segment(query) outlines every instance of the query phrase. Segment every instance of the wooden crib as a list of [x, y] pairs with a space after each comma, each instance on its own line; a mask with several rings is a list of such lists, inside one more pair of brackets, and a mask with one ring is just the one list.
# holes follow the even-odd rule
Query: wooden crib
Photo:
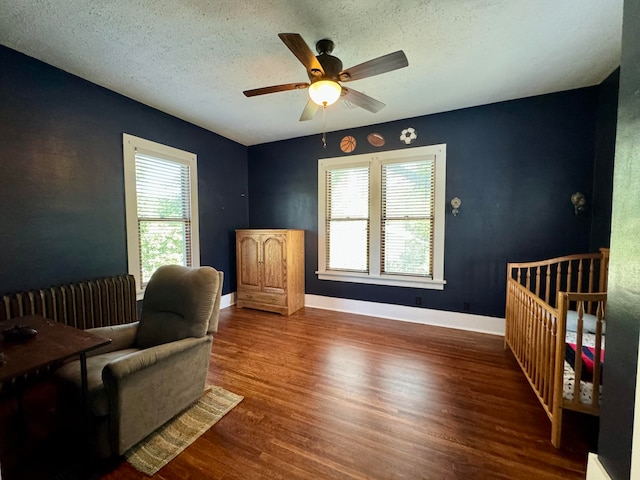
[[604, 359], [605, 315], [609, 249], [600, 249], [600, 253], [565, 256], [536, 262], [520, 263], [509, 263], [507, 267], [506, 320], [505, 348], [510, 348], [552, 423], [551, 442], [556, 448], [560, 447], [563, 408], [599, 416], [602, 369]]

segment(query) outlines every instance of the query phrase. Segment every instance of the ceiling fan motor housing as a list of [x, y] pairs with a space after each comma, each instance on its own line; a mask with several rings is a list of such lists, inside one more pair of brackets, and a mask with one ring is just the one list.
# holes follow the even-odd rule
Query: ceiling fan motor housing
[[343, 69], [343, 64], [341, 60], [331, 54], [334, 47], [334, 42], [328, 39], [321, 39], [316, 44], [316, 49], [319, 54], [316, 58], [324, 70], [324, 75], [319, 72], [309, 71], [309, 77], [312, 83], [319, 80], [329, 80], [338, 81], [338, 75]]

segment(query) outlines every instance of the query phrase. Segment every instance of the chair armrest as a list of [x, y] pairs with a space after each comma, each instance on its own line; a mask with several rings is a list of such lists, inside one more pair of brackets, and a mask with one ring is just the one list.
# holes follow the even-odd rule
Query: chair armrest
[[103, 370], [103, 379], [105, 383], [110, 380], [117, 381], [158, 363], [177, 354], [196, 348], [200, 345], [211, 342], [211, 336], [203, 336], [205, 337], [195, 338], [191, 337], [176, 341], [167, 343], [144, 349], [117, 359], [105, 366]]
[[204, 390], [211, 355], [212, 335], [197, 338], [191, 337], [137, 351], [114, 360], [106, 365], [102, 372], [102, 376], [109, 403], [109, 435], [112, 452], [120, 456], [128, 449], [171, 418], [186, 408], [201, 396]]
[[133, 347], [135, 343], [136, 335], [139, 322], [125, 324], [87, 329], [86, 331], [108, 338], [112, 340], [110, 344], [92, 351], [87, 354], [87, 356], [92, 356], [107, 353], [118, 350], [121, 350]]

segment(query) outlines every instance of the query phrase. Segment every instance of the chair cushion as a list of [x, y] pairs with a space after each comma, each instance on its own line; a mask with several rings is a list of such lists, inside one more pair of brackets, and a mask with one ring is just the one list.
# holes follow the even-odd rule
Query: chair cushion
[[[95, 416], [103, 416], [109, 413], [108, 398], [104, 388], [102, 377], [102, 372], [105, 365], [116, 359], [130, 354], [140, 350], [137, 348], [129, 348], [90, 357], [87, 358], [87, 378], [89, 411]], [[74, 396], [79, 396], [81, 392], [80, 360], [75, 360], [66, 363], [56, 371], [56, 377], [58, 381], [62, 383], [62, 387], [68, 392], [72, 392]], [[81, 398], [79, 397], [74, 399], [77, 405], [81, 405]]]
[[211, 267], [190, 268], [176, 265], [166, 265], [157, 269], [146, 287], [141, 316], [136, 338], [136, 345], [141, 349], [190, 337], [201, 337], [206, 334], [214, 307], [216, 294], [220, 286], [220, 278], [217, 271]]

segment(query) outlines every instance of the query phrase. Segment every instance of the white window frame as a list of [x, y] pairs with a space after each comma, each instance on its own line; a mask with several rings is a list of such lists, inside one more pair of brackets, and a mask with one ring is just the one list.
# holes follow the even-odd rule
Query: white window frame
[[[446, 171], [446, 143], [429, 146], [344, 157], [327, 158], [318, 160], [318, 269], [315, 274], [322, 280], [443, 290], [446, 283], [444, 276], [445, 207]], [[435, 157], [435, 188], [433, 254], [433, 278], [413, 276], [384, 274], [380, 272], [381, 238], [381, 162], [404, 162], [423, 159], [426, 157]], [[326, 263], [326, 189], [325, 182], [327, 169], [342, 167], [352, 167], [368, 165], [370, 169], [370, 204], [369, 273], [328, 270]]]
[[123, 132], [124, 185], [125, 189], [126, 227], [128, 262], [128, 271], [135, 277], [138, 300], [144, 296], [144, 288], [142, 284], [142, 273], [140, 267], [140, 254], [137, 206], [136, 179], [136, 153], [146, 154], [154, 157], [188, 166], [190, 170], [191, 229], [191, 257], [190, 262], [193, 267], [200, 267], [199, 232], [197, 162], [198, 155], [128, 134]]

